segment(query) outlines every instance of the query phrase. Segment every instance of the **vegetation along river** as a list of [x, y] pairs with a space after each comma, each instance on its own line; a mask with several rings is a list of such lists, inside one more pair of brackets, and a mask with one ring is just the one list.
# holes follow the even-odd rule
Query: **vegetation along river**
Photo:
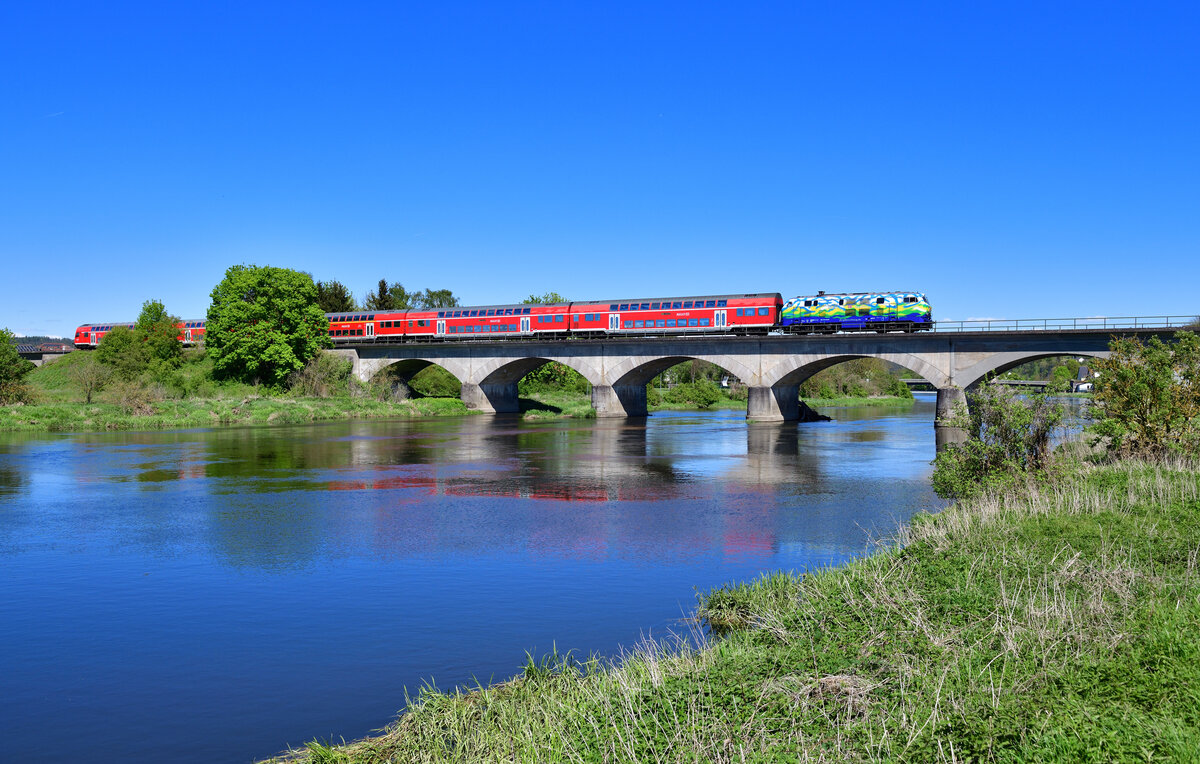
[[0, 435], [0, 724], [6, 761], [253, 761], [310, 739], [352, 740], [384, 725], [427, 680], [440, 686], [501, 680], [521, 671], [528, 651], [614, 654], [643, 637], [688, 629], [680, 619], [694, 607], [695, 592], [776, 569], [799, 570], [841, 564], [917, 512], [942, 506], [928, 485], [934, 449], [932, 396], [920, 395], [912, 409], [831, 408], [832, 423], [747, 425], [743, 412], [658, 412], [644, 422], [592, 420], [529, 421], [489, 416], [145, 433]]

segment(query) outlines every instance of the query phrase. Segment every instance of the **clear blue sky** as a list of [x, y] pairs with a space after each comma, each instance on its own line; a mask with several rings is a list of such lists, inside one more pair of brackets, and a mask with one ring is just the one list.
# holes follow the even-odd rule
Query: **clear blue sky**
[[20, 333], [66, 334], [83, 321], [133, 319], [144, 299], [157, 298], [183, 317], [200, 317], [226, 267], [239, 262], [287, 266], [346, 283], [360, 298], [382, 276], [414, 288], [450, 288], [467, 303], [505, 302], [553, 289], [575, 299], [724, 292], [917, 289], [927, 292], [939, 318], [1191, 314], [1200, 305], [1200, 3], [1172, 3], [448, 3], [159, 3], [5, 3], [0, 11], [0, 274], [0, 324]]

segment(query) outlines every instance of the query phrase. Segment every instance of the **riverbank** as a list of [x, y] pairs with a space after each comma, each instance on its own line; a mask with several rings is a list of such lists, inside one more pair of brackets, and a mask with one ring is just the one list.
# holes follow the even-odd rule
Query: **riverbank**
[[530, 661], [521, 675], [499, 685], [462, 692], [422, 692], [397, 722], [376, 738], [334, 748], [315, 743], [282, 759], [318, 762], [577, 760], [731, 761], [823, 758], [885, 760], [1190, 760], [1200, 748], [1200, 543], [1194, 530], [1200, 520], [1200, 473], [1194, 464], [1155, 465], [1120, 463], [1101, 467], [1076, 467], [1056, 483], [961, 503], [938, 514], [921, 516], [900, 532], [899, 543], [839, 568], [798, 576], [779, 574], [713, 591], [701, 598], [698, 616], [722, 636], [703, 639], [701, 645], [645, 645], [612, 666], [561, 655]]
[[0, 431], [84, 432], [88, 431], [155, 430], [236, 425], [292, 424], [317, 421], [442, 416], [462, 416], [470, 413], [460, 399], [448, 398], [425, 398], [394, 402], [385, 402], [364, 398], [324, 398], [247, 397], [239, 399], [189, 399], [139, 403], [136, 409], [110, 403], [51, 403], [0, 407]]

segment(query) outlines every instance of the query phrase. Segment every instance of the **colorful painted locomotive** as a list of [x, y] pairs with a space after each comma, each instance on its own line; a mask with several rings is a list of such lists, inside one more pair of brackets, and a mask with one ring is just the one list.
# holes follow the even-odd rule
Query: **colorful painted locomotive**
[[916, 331], [932, 328], [932, 310], [924, 294], [915, 292], [857, 293], [826, 294], [823, 290], [816, 295], [796, 297], [783, 304], [781, 325], [785, 330], [818, 333], [844, 331]]
[[[843, 331], [918, 331], [932, 328], [932, 312], [924, 294], [912, 292], [820, 294], [783, 301], [779, 292], [691, 297], [647, 298], [529, 305], [515, 304], [400, 311], [358, 311], [327, 313], [330, 337], [336, 345], [364, 342], [491, 340], [515, 337], [568, 337], [635, 336], [677, 334], [767, 334], [771, 332], [816, 333]], [[117, 326], [133, 327], [131, 323], [81, 325], [75, 332], [75, 347], [94, 348], [108, 331]], [[204, 341], [205, 320], [189, 320], [178, 323], [180, 341], [187, 345]]]

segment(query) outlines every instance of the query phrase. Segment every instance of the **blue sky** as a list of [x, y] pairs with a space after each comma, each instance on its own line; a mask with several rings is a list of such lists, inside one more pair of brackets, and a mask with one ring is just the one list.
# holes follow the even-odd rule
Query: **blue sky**
[[0, 243], [4, 283], [0, 324], [20, 333], [67, 334], [83, 321], [131, 319], [150, 297], [186, 318], [204, 315], [211, 290], [232, 263], [272, 264], [342, 281], [361, 297], [381, 276], [413, 288], [450, 288], [467, 303], [507, 302], [552, 289], [576, 299], [752, 291], [923, 290], [940, 318], [1194, 314], [1200, 302], [1200, 5], [1193, 3], [356, 3], [45, 3], [5, 3], [0, 16]]

